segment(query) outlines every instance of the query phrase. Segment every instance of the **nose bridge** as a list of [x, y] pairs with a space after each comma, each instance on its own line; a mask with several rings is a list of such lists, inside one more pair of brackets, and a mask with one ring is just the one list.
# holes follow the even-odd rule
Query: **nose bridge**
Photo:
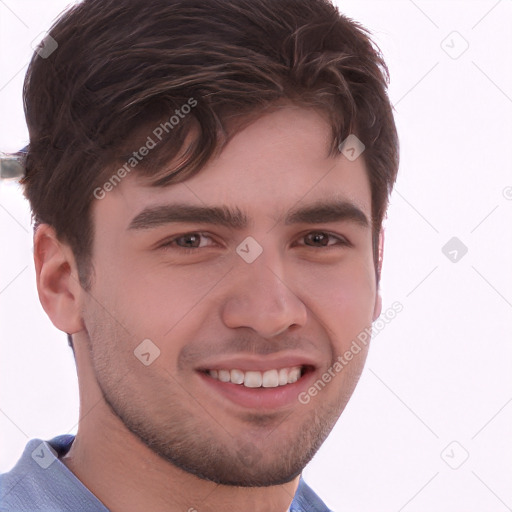
[[238, 268], [232, 278], [232, 282], [224, 305], [223, 314], [224, 323], [230, 328], [249, 327], [265, 338], [276, 336], [293, 325], [304, 325], [307, 313], [305, 305], [295, 293], [293, 283], [286, 283], [285, 265], [277, 249], [272, 249], [267, 246], [254, 261], [248, 263], [241, 258], [237, 263]]

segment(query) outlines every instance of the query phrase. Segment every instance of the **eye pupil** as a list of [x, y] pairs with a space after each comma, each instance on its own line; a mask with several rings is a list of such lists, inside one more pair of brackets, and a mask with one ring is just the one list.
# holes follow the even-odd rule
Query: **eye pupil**
[[323, 245], [321, 246], [326, 246], [328, 243], [328, 237], [325, 233], [317, 232], [318, 233], [313, 233], [309, 235], [313, 243]]
[[199, 238], [197, 234], [188, 234], [190, 235], [185, 235], [180, 239], [184, 240], [185, 244], [186, 245], [190, 247], [197, 247], [197, 243], [195, 243], [199, 241]]

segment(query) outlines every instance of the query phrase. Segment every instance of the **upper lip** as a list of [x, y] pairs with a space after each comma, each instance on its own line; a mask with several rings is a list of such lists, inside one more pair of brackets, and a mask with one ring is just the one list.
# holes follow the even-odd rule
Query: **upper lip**
[[201, 371], [209, 370], [238, 369], [242, 371], [257, 371], [264, 372], [268, 370], [304, 366], [308, 366], [317, 367], [318, 365], [312, 358], [304, 355], [294, 354], [272, 356], [238, 355], [211, 361], [203, 364], [197, 369]]

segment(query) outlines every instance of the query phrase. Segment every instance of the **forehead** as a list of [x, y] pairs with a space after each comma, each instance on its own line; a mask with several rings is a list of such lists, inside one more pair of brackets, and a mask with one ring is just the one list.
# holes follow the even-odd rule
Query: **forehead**
[[352, 162], [340, 154], [334, 158], [328, 156], [331, 142], [331, 128], [324, 116], [314, 110], [298, 107], [285, 107], [262, 116], [234, 136], [217, 157], [209, 162], [195, 175], [181, 182], [163, 187], [150, 186], [149, 181], [134, 172], [128, 175], [101, 200], [96, 200], [93, 205], [93, 215], [97, 221], [116, 221], [118, 228], [126, 230], [134, 217], [148, 207], [180, 202], [200, 206], [227, 205], [241, 212], [245, 218], [251, 220], [253, 216], [264, 216], [270, 219], [284, 218], [285, 213], [300, 206], [325, 202], [344, 201], [355, 205], [371, 219], [371, 194], [363, 155]]

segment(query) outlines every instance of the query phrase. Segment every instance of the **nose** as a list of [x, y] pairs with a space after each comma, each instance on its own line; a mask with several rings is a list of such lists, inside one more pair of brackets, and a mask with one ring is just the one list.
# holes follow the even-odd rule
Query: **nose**
[[307, 310], [305, 305], [294, 292], [297, 283], [288, 282], [277, 257], [270, 258], [265, 250], [260, 257], [250, 264], [243, 261], [238, 262], [242, 266], [233, 274], [230, 288], [222, 311], [223, 323], [230, 328], [246, 327], [252, 329], [260, 336], [267, 339], [277, 336], [293, 326], [304, 326], [307, 319]]

